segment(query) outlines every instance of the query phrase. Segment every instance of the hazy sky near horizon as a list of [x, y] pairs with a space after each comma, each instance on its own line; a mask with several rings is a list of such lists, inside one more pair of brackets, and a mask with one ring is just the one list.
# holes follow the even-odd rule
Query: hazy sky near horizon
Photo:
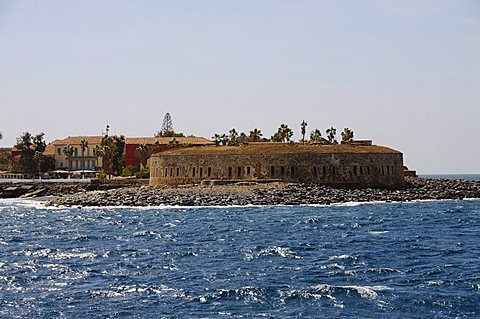
[[299, 122], [307, 120], [308, 131], [335, 126], [339, 130], [350, 126], [359, 139], [373, 139], [376, 144], [390, 146], [403, 152], [406, 164], [422, 173], [480, 173], [480, 143], [478, 139], [480, 116], [480, 1], [476, 0], [362, 0], [289, 0], [122, 1], [0, 0], [0, 131], [4, 136], [0, 146], [11, 146], [22, 132], [45, 132], [47, 141], [72, 135], [99, 135], [108, 122], [111, 132], [128, 136], [151, 136], [160, 129], [164, 114], [170, 111], [176, 131], [208, 137], [234, 127], [239, 131], [249, 131], [257, 126], [269, 138], [281, 123], [286, 123], [295, 130], [294, 139], [301, 139]]

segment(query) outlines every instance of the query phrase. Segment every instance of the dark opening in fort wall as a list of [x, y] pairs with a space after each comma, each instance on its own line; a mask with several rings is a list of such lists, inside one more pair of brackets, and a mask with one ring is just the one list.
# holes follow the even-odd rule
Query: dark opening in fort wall
[[167, 185], [198, 184], [205, 180], [237, 180], [250, 181], [271, 179], [289, 182], [310, 183], [317, 183], [342, 186], [379, 187], [385, 187], [392, 188], [402, 186], [404, 181], [403, 168], [403, 155], [399, 152], [386, 148], [374, 146], [338, 146], [329, 148], [328, 146], [299, 146], [279, 145], [274, 148], [255, 145], [234, 148], [218, 147], [201, 147], [195, 150], [182, 149], [158, 154], [151, 158], [151, 168], [150, 185], [169, 184]]

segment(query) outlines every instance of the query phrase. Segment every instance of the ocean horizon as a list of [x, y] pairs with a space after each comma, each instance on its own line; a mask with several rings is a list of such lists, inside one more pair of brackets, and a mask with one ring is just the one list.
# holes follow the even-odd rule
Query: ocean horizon
[[467, 180], [480, 181], [480, 174], [419, 174], [418, 176], [422, 178], [441, 179], [462, 179]]

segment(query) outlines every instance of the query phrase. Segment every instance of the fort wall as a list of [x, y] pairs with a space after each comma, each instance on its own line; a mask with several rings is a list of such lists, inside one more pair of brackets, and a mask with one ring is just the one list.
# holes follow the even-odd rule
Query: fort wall
[[270, 179], [279, 179], [287, 182], [316, 183], [331, 185], [338, 185], [368, 187], [397, 187], [403, 185], [403, 155], [398, 151], [384, 152], [324, 152], [306, 151], [304, 147], [301, 152], [269, 152], [255, 153], [238, 151], [234, 153], [209, 151], [204, 153], [200, 150], [193, 152], [170, 152], [154, 155], [151, 160], [151, 168], [150, 185], [168, 184], [173, 185], [200, 183], [205, 180], [229, 180], [250, 181]]

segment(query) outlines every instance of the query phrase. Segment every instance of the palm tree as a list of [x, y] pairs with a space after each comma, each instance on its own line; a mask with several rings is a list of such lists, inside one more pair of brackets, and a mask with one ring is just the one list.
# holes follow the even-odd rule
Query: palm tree
[[34, 162], [37, 164], [38, 171], [39, 177], [40, 180], [41, 178], [41, 166], [43, 157], [43, 153], [38, 151], [36, 151], [33, 157]]
[[331, 144], [338, 144], [338, 143], [335, 137], [336, 137], [336, 129], [333, 127], [331, 127], [326, 130], [328, 142]]
[[216, 146], [219, 146], [221, 143], [221, 135], [216, 133], [212, 138]]
[[226, 146], [228, 144], [229, 140], [229, 138], [226, 134], [222, 134], [220, 137], [220, 141], [223, 146]]
[[[70, 160], [74, 152], [74, 148], [69, 144], [68, 144], [63, 148], [63, 152], [66, 157], [67, 160]], [[68, 165], [69, 169], [71, 169], [71, 165]]]
[[307, 122], [303, 121], [302, 121], [301, 126], [302, 142], [304, 145], [305, 141], [305, 136], [306, 132]]
[[102, 147], [98, 145], [95, 145], [94, 149], [93, 150], [93, 154], [96, 158], [97, 164], [98, 166], [98, 160], [99, 158], [104, 156], [104, 153]]
[[280, 135], [281, 136], [281, 140], [284, 142], [290, 141], [290, 139], [293, 135], [293, 131], [289, 128], [287, 124], [281, 124], [278, 130], [278, 132]]
[[351, 144], [353, 142], [354, 132], [350, 129], [345, 127], [343, 132], [341, 132], [342, 139], [342, 143], [349, 144]]
[[256, 128], [251, 131], [249, 137], [252, 142], [256, 142], [259, 141], [263, 134], [262, 135], [262, 131]]
[[137, 150], [139, 153], [140, 157], [140, 161], [143, 168], [144, 168], [147, 166], [147, 162], [149, 155], [150, 147], [147, 146], [149, 145], [144, 144], [140, 144], [138, 148], [137, 146]]
[[320, 130], [319, 129], [315, 129], [311, 132], [310, 137], [310, 141], [316, 143], [318, 143], [322, 142], [323, 138]]
[[158, 141], [156, 141], [152, 146], [152, 151], [153, 153], [157, 153], [161, 151], [162, 147], [162, 144]]
[[229, 138], [228, 142], [228, 146], [237, 146], [238, 144], [238, 134], [235, 128], [233, 128], [229, 131], [229, 135], [228, 138]]
[[84, 139], [83, 138], [80, 142], [80, 144], [82, 155], [82, 177], [84, 176], [85, 162], [84, 155], [86, 148], [87, 150], [88, 145], [88, 141]]
[[249, 137], [243, 132], [241, 132], [237, 139], [237, 144], [240, 143], [242, 144], [247, 143], [250, 141]]

